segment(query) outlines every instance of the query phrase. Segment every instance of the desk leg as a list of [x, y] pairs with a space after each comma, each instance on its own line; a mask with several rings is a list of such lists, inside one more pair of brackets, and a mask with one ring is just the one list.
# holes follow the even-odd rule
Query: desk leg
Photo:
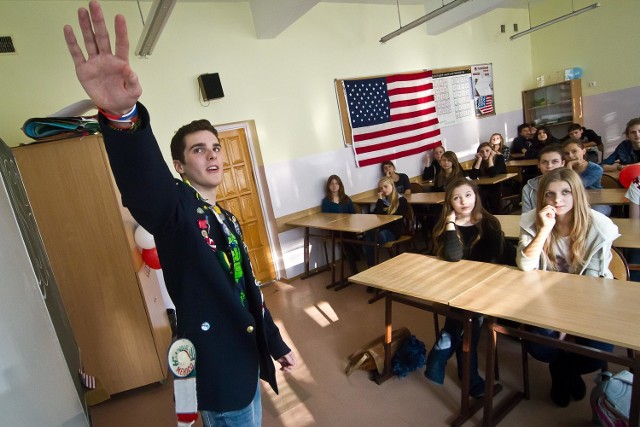
[[309, 244], [310, 246], [310, 229], [309, 227], [305, 227], [304, 242], [304, 258], [305, 270], [303, 278], [305, 278], [309, 277], [310, 261]]
[[[374, 250], [374, 265], [377, 265], [379, 262], [379, 228], [375, 228]], [[378, 289], [375, 296], [369, 299], [368, 303], [371, 304], [377, 301], [382, 298], [385, 294], [386, 293], [382, 292]]]
[[494, 317], [485, 317], [487, 336], [486, 347], [487, 345], [486, 369], [485, 390], [484, 407], [483, 426], [493, 426], [493, 393], [495, 373], [496, 338], [496, 332], [494, 331], [495, 319]]
[[384, 346], [384, 366], [382, 374], [375, 376], [374, 381], [378, 384], [382, 383], [393, 376], [393, 373], [391, 367], [391, 345], [393, 328], [392, 327], [392, 305], [393, 299], [391, 293], [386, 293], [385, 304], [385, 323]]

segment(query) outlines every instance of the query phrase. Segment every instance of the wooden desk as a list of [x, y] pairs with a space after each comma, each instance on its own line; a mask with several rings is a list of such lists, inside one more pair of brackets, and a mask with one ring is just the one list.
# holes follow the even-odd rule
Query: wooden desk
[[517, 168], [536, 166], [538, 165], [538, 160], [536, 159], [519, 159], [517, 160], [510, 160], [505, 162], [506, 166], [509, 167], [519, 167]]
[[[584, 355], [628, 366], [640, 373], [640, 360], [636, 357], [626, 357], [565, 341], [539, 336], [523, 330], [495, 325], [497, 318], [506, 319], [525, 324], [559, 331], [640, 351], [640, 336], [637, 332], [637, 327], [640, 322], [640, 287], [635, 283], [609, 279], [535, 270], [526, 272], [506, 267], [492, 276], [491, 280], [485, 281], [453, 299], [450, 304], [456, 307], [481, 313], [491, 317], [484, 323], [490, 331], [487, 335], [486, 388], [485, 410], [483, 424], [490, 426], [494, 425], [492, 390], [494, 377], [496, 332], [506, 333], [526, 339], [551, 345]], [[638, 426], [640, 392], [640, 379], [637, 374], [634, 378], [629, 425]], [[528, 397], [528, 385], [525, 380], [524, 392], [516, 394], [495, 412], [496, 423], [520, 400]]]
[[[412, 193], [408, 195], [404, 196], [409, 204], [440, 204], [444, 202], [445, 198], [445, 192], [426, 192], [424, 193]], [[359, 204], [375, 204], [379, 198], [377, 194], [363, 197], [352, 201]]]
[[[614, 246], [620, 248], [640, 248], [640, 221], [627, 218], [610, 218], [618, 227], [621, 236], [614, 241]], [[520, 215], [495, 215], [500, 223], [505, 236], [509, 239], [519, 239], [520, 231]]]
[[480, 177], [475, 180], [470, 180], [479, 185], [493, 185], [498, 184], [510, 179], [515, 178], [519, 174], [511, 172], [512, 173], [499, 174], [494, 177]]
[[596, 189], [586, 190], [588, 198], [591, 205], [621, 205], [628, 204], [629, 200], [625, 198], [625, 194], [627, 190], [623, 188], [607, 188], [603, 189]]
[[[336, 232], [342, 234], [343, 232], [362, 233], [373, 229], [377, 229], [382, 226], [402, 218], [402, 216], [398, 215], [347, 214], [323, 213], [317, 213], [287, 222], [287, 225], [301, 227], [305, 227], [304, 246], [304, 253], [305, 273], [303, 278], [309, 277], [309, 255], [310, 237], [316, 237], [325, 238], [328, 236], [320, 235], [314, 235], [309, 232], [311, 228], [329, 231], [331, 237], [332, 259], [330, 268], [332, 272], [332, 281], [329, 286], [335, 285], [335, 254]], [[376, 231], [375, 241], [377, 245], [378, 233]]]
[[608, 175], [619, 181], [619, 179], [620, 171], [616, 170], [612, 171], [604, 171], [604, 174]]
[[449, 301], [471, 289], [506, 268], [495, 264], [481, 263], [466, 264], [449, 262], [418, 254], [404, 253], [349, 278], [351, 282], [374, 287], [387, 291], [385, 297], [385, 360], [383, 373], [375, 379], [378, 384], [392, 376], [389, 347], [392, 333], [392, 301], [398, 302], [461, 320], [464, 324], [463, 343], [463, 371], [460, 412], [451, 425], [460, 426], [481, 408], [483, 400], [479, 400], [472, 406], [469, 401], [469, 380], [471, 321], [471, 312], [450, 311]]

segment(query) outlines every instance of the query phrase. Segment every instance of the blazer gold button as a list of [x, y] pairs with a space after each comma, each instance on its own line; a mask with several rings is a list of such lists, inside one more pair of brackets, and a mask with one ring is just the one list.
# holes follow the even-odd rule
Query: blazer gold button
[[248, 333], [252, 333], [254, 331], [254, 327], [252, 326], [248, 326], [246, 329], [246, 330]]

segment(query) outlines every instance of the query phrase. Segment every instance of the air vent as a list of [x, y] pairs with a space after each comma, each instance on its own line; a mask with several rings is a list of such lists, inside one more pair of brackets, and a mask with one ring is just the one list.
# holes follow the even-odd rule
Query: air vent
[[11, 54], [16, 53], [12, 38], [11, 36], [0, 36], [0, 54]]

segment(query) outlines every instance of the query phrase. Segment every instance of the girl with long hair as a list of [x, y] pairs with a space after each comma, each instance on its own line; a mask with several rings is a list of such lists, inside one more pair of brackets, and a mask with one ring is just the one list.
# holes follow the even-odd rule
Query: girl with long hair
[[[438, 257], [448, 261], [457, 261], [461, 259], [502, 264], [515, 265], [515, 247], [506, 241], [498, 220], [483, 208], [477, 185], [465, 178], [459, 178], [452, 181], [446, 188], [444, 204], [440, 218], [434, 229], [435, 252]], [[443, 384], [446, 364], [451, 355], [456, 354], [458, 365], [458, 377], [462, 378], [462, 345], [463, 322], [448, 317], [428, 356], [425, 377], [438, 384]], [[477, 398], [484, 395], [484, 379], [479, 375], [477, 352], [482, 315], [474, 315], [472, 323], [470, 377], [470, 395]]]
[[[590, 208], [588, 200], [582, 180], [574, 170], [567, 168], [559, 168], [546, 173], [540, 180], [538, 188], [536, 209], [522, 214], [520, 223], [521, 231], [516, 260], [518, 267], [525, 271], [536, 269], [554, 271], [591, 276], [613, 278], [608, 266], [612, 257], [611, 250], [612, 243], [619, 235], [617, 226], [606, 216]], [[550, 395], [552, 400], [557, 406], [566, 407], [572, 398], [579, 400], [585, 397], [586, 387], [580, 375], [598, 370], [602, 367], [602, 361], [540, 344], [528, 342], [527, 351], [536, 359], [548, 363], [552, 381]], [[613, 345], [583, 338], [575, 337], [576, 342], [609, 352], [613, 349]], [[565, 335], [557, 331], [531, 326], [532, 331], [543, 335], [564, 340]]]
[[510, 153], [510, 149], [505, 143], [504, 137], [499, 133], [494, 133], [489, 137], [489, 142], [493, 151], [502, 155], [505, 160], [509, 159]]
[[[398, 215], [405, 216], [409, 208], [407, 200], [399, 195], [397, 190], [391, 177], [384, 177], [379, 180], [378, 186], [379, 190], [378, 194], [379, 198], [372, 213], [380, 215]], [[381, 244], [398, 239], [404, 231], [404, 224], [403, 220], [398, 220], [390, 223], [379, 228], [378, 243]], [[372, 245], [365, 245], [365, 251], [368, 265], [371, 267], [375, 264], [375, 247]], [[370, 230], [365, 234], [365, 238], [368, 242], [373, 243], [375, 239], [375, 230]]]
[[434, 184], [433, 191], [443, 191], [448, 183], [457, 178], [464, 177], [463, 170], [459, 162], [456, 154], [452, 151], [445, 151], [440, 158], [440, 169], [434, 178]]
[[503, 174], [507, 172], [504, 156], [494, 151], [490, 143], [488, 142], [484, 142], [479, 145], [473, 166], [469, 173], [470, 179], [476, 179], [482, 176], [494, 177], [499, 174]]
[[433, 179], [440, 169], [440, 160], [445, 151], [444, 146], [440, 145], [429, 151], [425, 154], [424, 167], [422, 174], [422, 179], [426, 181]]

